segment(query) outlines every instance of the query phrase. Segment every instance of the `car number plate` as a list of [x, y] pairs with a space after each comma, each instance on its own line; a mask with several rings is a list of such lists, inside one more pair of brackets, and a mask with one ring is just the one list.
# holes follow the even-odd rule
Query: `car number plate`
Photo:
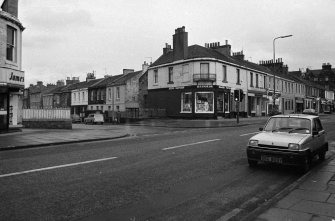
[[282, 159], [283, 158], [277, 157], [262, 155], [261, 158], [262, 161], [267, 162], [277, 163], [282, 164]]

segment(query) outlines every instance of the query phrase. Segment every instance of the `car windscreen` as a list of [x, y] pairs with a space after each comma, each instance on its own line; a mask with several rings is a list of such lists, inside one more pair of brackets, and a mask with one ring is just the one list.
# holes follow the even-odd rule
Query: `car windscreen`
[[303, 118], [287, 117], [272, 117], [274, 118], [270, 118], [266, 125], [263, 131], [278, 132], [299, 133], [309, 134], [311, 130], [311, 121], [308, 119]]

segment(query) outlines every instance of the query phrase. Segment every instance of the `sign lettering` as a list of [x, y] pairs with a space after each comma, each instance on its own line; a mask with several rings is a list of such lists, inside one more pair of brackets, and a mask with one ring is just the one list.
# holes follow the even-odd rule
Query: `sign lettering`
[[24, 82], [24, 77], [18, 76], [13, 74], [13, 71], [10, 76], [9, 80], [21, 82]]

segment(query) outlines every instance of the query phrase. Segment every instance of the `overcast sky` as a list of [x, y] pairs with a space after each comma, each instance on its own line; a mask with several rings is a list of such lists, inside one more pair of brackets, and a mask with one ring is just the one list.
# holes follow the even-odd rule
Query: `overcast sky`
[[308, 67], [314, 69], [321, 69], [322, 63], [329, 62], [335, 67], [335, 0], [255, 0], [251, 1], [241, 0], [113, 0], [19, 0], [19, 18], [25, 28], [23, 35], [23, 68], [26, 78], [26, 86], [39, 80], [48, 83], [54, 83], [58, 80], [68, 77], [80, 77], [81, 81], [85, 80], [86, 73], [95, 71], [97, 78], [102, 78], [105, 74], [114, 75], [120, 74], [124, 68], [140, 70], [143, 62], [155, 61], [161, 54], [165, 43], [172, 44], [172, 36], [176, 28], [185, 26], [189, 39], [189, 45], [197, 44], [202, 46], [206, 43], [229, 41], [234, 52], [244, 50], [245, 58], [257, 64], [260, 60], [268, 60], [273, 58], [273, 39], [278, 36], [292, 34], [294, 37], [276, 40], [276, 58], [281, 57], [288, 66], [290, 71]]

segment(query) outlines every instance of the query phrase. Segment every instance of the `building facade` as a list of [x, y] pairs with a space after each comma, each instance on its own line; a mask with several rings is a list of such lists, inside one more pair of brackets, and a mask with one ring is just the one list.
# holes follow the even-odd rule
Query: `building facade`
[[5, 0], [1, 6], [0, 17], [0, 90], [0, 131], [6, 131], [9, 129], [9, 125], [17, 125], [22, 121], [23, 89], [24, 89], [25, 77], [24, 71], [22, 71], [22, 33], [24, 28], [18, 18], [18, 0]]

